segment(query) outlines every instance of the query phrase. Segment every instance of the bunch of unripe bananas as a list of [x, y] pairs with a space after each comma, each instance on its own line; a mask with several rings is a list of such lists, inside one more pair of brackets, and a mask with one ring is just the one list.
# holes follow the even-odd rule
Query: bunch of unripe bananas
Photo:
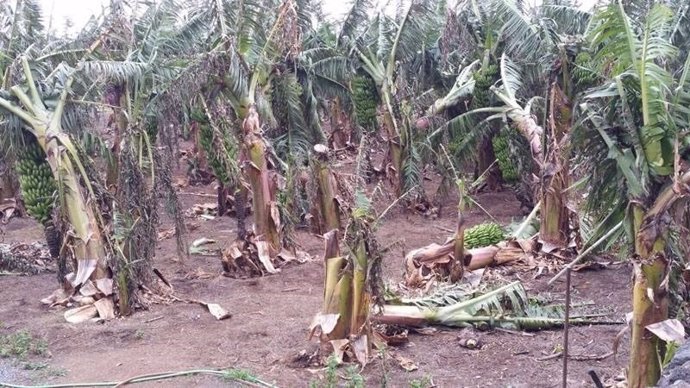
[[493, 93], [489, 88], [495, 83], [499, 68], [496, 64], [490, 64], [485, 68], [475, 73], [474, 74], [475, 85], [470, 109], [477, 109], [490, 106]]
[[44, 225], [51, 218], [51, 214], [54, 204], [56, 185], [50, 166], [46, 160], [46, 155], [35, 140], [27, 143], [25, 147], [18, 156], [17, 168], [22, 196], [25, 207], [29, 215]]
[[519, 179], [519, 173], [516, 164], [512, 161], [509, 140], [509, 136], [504, 129], [492, 138], [493, 149], [503, 180], [508, 183], [516, 181]]
[[503, 229], [498, 224], [492, 223], [483, 223], [470, 228], [464, 231], [464, 249], [470, 249], [488, 246], [496, 244], [504, 240], [505, 236]]
[[192, 120], [198, 123], [199, 127], [199, 141], [204, 153], [206, 154], [208, 163], [219, 182], [224, 185], [227, 185], [229, 181], [228, 172], [224, 164], [224, 156], [220, 154], [223, 151], [217, 150], [214, 146], [214, 131], [208, 118], [202, 110], [197, 110], [192, 112], [191, 117]]
[[575, 62], [572, 71], [572, 76], [579, 88], [586, 88], [593, 85], [597, 80], [597, 74], [593, 71], [595, 68], [595, 64], [591, 54], [585, 51], [581, 51], [575, 58]]
[[352, 81], [353, 102], [354, 102], [357, 119], [357, 123], [361, 126], [367, 128], [373, 128], [376, 124], [376, 115], [378, 103], [378, 95], [374, 81], [368, 76], [356, 76]]

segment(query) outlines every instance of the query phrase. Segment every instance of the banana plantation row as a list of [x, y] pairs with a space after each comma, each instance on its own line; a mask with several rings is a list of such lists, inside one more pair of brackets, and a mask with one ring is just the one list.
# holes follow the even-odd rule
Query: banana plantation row
[[[222, 254], [222, 267], [229, 276], [257, 276], [279, 272], [279, 266], [301, 254], [291, 240], [291, 231], [307, 223], [325, 238], [325, 302], [311, 329], [333, 348], [366, 363], [372, 339], [370, 320], [440, 321], [380, 304], [379, 267], [382, 253], [373, 234], [379, 219], [365, 193], [370, 182], [394, 193], [394, 204], [423, 212], [437, 211], [445, 196], [458, 189], [458, 230], [446, 244], [417, 249], [406, 257], [406, 282], [412, 285], [426, 282], [429, 271], [445, 281], [457, 282], [467, 270], [509, 260], [510, 253], [575, 258], [580, 253], [614, 250], [635, 264], [629, 387], [655, 385], [666, 344], [645, 328], [680, 311], [668, 301], [679, 288], [688, 252], [690, 164], [690, 4], [680, 0], [646, 1], [611, 0], [588, 12], [569, 0], [546, 0], [533, 7], [516, 0], [402, 1], [394, 10], [380, 11], [370, 0], [354, 0], [340, 20], [328, 22], [317, 0], [160, 0], [145, 6], [137, 1], [115, 0], [73, 37], [57, 37], [45, 28], [37, 0], [13, 0], [0, 6], [0, 95], [1, 165], [13, 173], [2, 176], [0, 199], [20, 198], [26, 213], [43, 224], [52, 256], [57, 260], [59, 289], [45, 301], [55, 305], [74, 298], [90, 298], [101, 318], [125, 315], [146, 304], [146, 292], [156, 292], [157, 276], [152, 269], [161, 205], [176, 222], [179, 254], [186, 252], [184, 225], [172, 178], [180, 138], [193, 139], [196, 153], [188, 160], [190, 178], [212, 173], [218, 187], [218, 213], [235, 212], [237, 237]], [[476, 190], [494, 190], [503, 185], [512, 188], [529, 217], [511, 239], [493, 224], [466, 231], [462, 215]], [[333, 169], [333, 159], [343, 153], [357, 156], [354, 174], [341, 174]], [[438, 193], [425, 192], [423, 175], [436, 173], [443, 177]], [[524, 240], [526, 225], [538, 218], [537, 237]], [[100, 129], [106, 116], [113, 136]]]

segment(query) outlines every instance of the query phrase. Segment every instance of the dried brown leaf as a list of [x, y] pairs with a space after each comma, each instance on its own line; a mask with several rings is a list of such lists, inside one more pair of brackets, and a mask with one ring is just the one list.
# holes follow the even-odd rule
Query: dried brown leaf
[[64, 316], [67, 322], [72, 323], [79, 323], [87, 321], [98, 316], [98, 311], [94, 304], [79, 307], [65, 311]]

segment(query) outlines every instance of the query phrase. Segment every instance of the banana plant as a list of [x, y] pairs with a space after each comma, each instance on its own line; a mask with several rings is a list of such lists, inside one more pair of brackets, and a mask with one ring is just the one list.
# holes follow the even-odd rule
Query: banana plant
[[[390, 163], [390, 171], [397, 197], [402, 195], [405, 187], [403, 172], [410, 152], [405, 150], [405, 138], [411, 136], [403, 121], [398, 84], [402, 76], [400, 72], [400, 64], [411, 61], [417, 56], [431, 46], [438, 33], [435, 26], [437, 18], [430, 1], [416, 0], [405, 6], [401, 4], [396, 17], [392, 18], [381, 12], [369, 20], [365, 20], [366, 11], [370, 9], [372, 4], [368, 1], [354, 1], [339, 33], [338, 43], [348, 49], [350, 58], [368, 75], [376, 86], [380, 102], [379, 110], [382, 117], [381, 124], [388, 146], [386, 161]], [[355, 28], [355, 20], [366, 21], [363, 28]]]
[[[584, 124], [578, 127], [576, 147], [587, 146], [590, 151], [580, 159], [592, 171], [587, 185], [593, 188], [588, 200], [592, 208], [606, 214], [601, 219], [602, 232], [611, 224], [623, 221], [627, 227], [626, 237], [632, 248], [634, 268], [632, 340], [628, 381], [631, 388], [655, 385], [660, 375], [660, 358], [663, 354], [662, 342], [645, 328], [667, 318], [669, 304], [667, 279], [673, 259], [669, 234], [669, 223], [660, 220], [673, 213], [673, 206], [686, 206], [682, 199], [687, 193], [689, 174], [683, 168], [682, 155], [687, 155], [687, 145], [679, 140], [681, 128], [687, 128], [689, 116], [683, 107], [688, 91], [687, 76], [690, 66], [690, 59], [677, 58], [679, 50], [672, 42], [675, 15], [663, 4], [656, 4], [644, 12], [638, 21], [630, 17], [622, 1], [602, 9], [595, 17], [590, 38], [599, 72], [608, 76], [604, 85], [588, 93], [581, 107]], [[682, 221], [669, 217], [671, 224]]]
[[[24, 79], [23, 83], [12, 86], [9, 91], [5, 90], [0, 98], [0, 107], [5, 118], [11, 120], [19, 120], [20, 124], [13, 129], [25, 131], [34, 137], [45, 154], [58, 186], [59, 201], [64, 219], [68, 222], [72, 230], [69, 237], [77, 263], [76, 271], [68, 278], [70, 290], [78, 287], [91, 280], [95, 283], [109, 278], [107, 261], [109, 246], [107, 237], [104, 232], [104, 224], [98, 215], [100, 211], [95, 208], [96, 204], [86, 172], [79, 158], [77, 147], [63, 128], [62, 122], [71, 86], [74, 80], [77, 69], [63, 69], [63, 79], [59, 77], [52, 82], [62, 81], [53, 85], [59, 92], [57, 100], [50, 101], [38, 88], [32, 73], [32, 69], [27, 58], [23, 56], [21, 60]], [[111, 297], [107, 290], [102, 290], [106, 297]]]
[[[569, 182], [567, 139], [573, 116], [571, 112], [576, 93], [570, 80], [575, 56], [578, 50], [577, 37], [588, 28], [591, 16], [568, 2], [547, 2], [530, 9], [510, 0], [494, 0], [482, 3], [471, 1], [457, 18], [465, 27], [481, 49], [476, 57], [482, 64], [473, 77], [483, 80], [474, 87], [467, 110], [435, 130], [428, 136], [431, 142], [437, 142], [446, 131], [458, 140], [455, 155], [476, 155], [480, 171], [489, 169], [493, 161], [492, 143], [491, 138], [497, 131], [494, 127], [496, 122], [508, 123], [518, 130], [527, 143], [531, 161], [515, 191], [532, 206], [539, 198], [542, 210], [540, 238], [546, 251], [567, 247], [570, 234], [566, 192]], [[493, 66], [499, 68], [496, 77], [485, 84], [486, 72]], [[537, 114], [545, 109], [547, 120], [540, 120]], [[519, 63], [510, 59], [519, 58]]]
[[[250, 189], [252, 194], [253, 230], [260, 263], [257, 267], [267, 272], [278, 272], [270, 261], [275, 261], [283, 249], [286, 237], [284, 233], [288, 219], [283, 213], [285, 196], [278, 197], [282, 180], [277, 173], [286, 173], [289, 182], [294, 182], [292, 168], [305, 160], [313, 144], [323, 140], [318, 118], [318, 103], [314, 93], [323, 83], [316, 83], [314, 65], [302, 56], [304, 37], [312, 33], [309, 2], [285, 0], [267, 7], [259, 2], [247, 1], [218, 0], [189, 3], [188, 16], [176, 35], [189, 50], [196, 51], [201, 59], [180, 76], [179, 84], [185, 86], [176, 100], [206, 101], [208, 106], [225, 105], [236, 129], [233, 134], [238, 145], [238, 160], [234, 162], [243, 170], [242, 179], [237, 179], [236, 192], [241, 195]], [[245, 251], [246, 235], [238, 240], [239, 251]], [[212, 123], [222, 116], [206, 117]], [[226, 264], [226, 268], [233, 268], [234, 264]]]

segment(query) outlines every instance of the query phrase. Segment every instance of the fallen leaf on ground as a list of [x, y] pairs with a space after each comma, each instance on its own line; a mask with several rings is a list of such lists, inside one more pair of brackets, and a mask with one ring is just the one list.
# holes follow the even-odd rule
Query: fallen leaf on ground
[[682, 344], [685, 340], [685, 330], [683, 324], [679, 320], [675, 319], [668, 319], [661, 322], [656, 323], [652, 324], [646, 326], [646, 329], [650, 331], [658, 337], [664, 341], [669, 342], [675, 342]]
[[87, 321], [98, 316], [98, 310], [94, 304], [88, 305], [79, 307], [65, 311], [64, 318], [70, 323], [79, 323]]
[[166, 240], [167, 239], [175, 235], [176, 233], [175, 228], [171, 228], [166, 230], [158, 232], [158, 241]]
[[414, 371], [418, 369], [418, 367], [412, 359], [403, 356], [398, 354], [394, 354], [393, 357], [398, 363], [405, 371], [410, 372]]

